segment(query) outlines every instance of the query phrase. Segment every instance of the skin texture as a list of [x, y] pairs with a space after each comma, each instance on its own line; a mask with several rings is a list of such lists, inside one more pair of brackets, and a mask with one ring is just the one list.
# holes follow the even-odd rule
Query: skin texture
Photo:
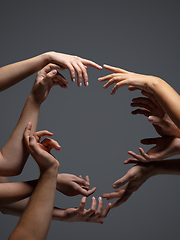
[[111, 74], [97, 79], [101, 82], [102, 81], [107, 81], [107, 83], [102, 87], [107, 88], [112, 85], [115, 84], [115, 85], [112, 90], [111, 94], [115, 94], [117, 90], [121, 87], [126, 86], [130, 86], [135, 89], [139, 89], [143, 90], [147, 92], [152, 92], [162, 108], [168, 115], [176, 125], [179, 129], [180, 127], [180, 110], [179, 106], [180, 98], [179, 94], [167, 83], [163, 80], [157, 77], [139, 74], [134, 73], [118, 68], [106, 65], [102, 65], [105, 66], [103, 67], [113, 72], [115, 72]]
[[113, 203], [112, 202], [111, 208], [117, 207], [126, 202], [133, 193], [138, 190], [147, 179], [151, 177], [156, 175], [163, 174], [180, 175], [180, 159], [174, 159], [176, 160], [171, 159], [173, 160], [168, 160], [160, 161], [145, 163], [139, 163], [131, 168], [123, 177], [114, 182], [113, 186], [112, 187], [117, 190], [115, 190], [115, 192], [108, 193], [104, 193], [102, 197], [108, 199], [106, 200], [110, 200], [118, 198], [118, 200]]

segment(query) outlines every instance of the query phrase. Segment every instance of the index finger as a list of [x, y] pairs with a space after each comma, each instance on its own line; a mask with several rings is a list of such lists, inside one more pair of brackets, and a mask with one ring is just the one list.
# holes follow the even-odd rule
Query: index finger
[[103, 67], [108, 70], [119, 73], [127, 73], [129, 72], [125, 70], [120, 68], [115, 67], [108, 65], [104, 64]]
[[89, 66], [94, 67], [101, 70], [102, 68], [103, 67], [98, 64], [90, 60], [85, 59], [81, 58], [80, 57], [81, 62], [85, 65]]

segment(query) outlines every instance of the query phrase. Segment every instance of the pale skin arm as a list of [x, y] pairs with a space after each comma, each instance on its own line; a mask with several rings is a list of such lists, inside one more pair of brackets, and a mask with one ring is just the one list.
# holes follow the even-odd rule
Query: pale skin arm
[[[23, 109], [22, 113], [16, 126], [8, 141], [2, 149], [0, 153], [0, 176], [11, 176], [20, 174], [28, 157], [28, 153], [27, 149], [24, 145], [23, 138], [23, 133], [28, 121], [30, 121], [33, 123], [32, 134], [36, 131], [38, 120], [40, 107], [41, 103], [45, 100], [50, 90], [53, 85], [59, 85], [65, 87], [67, 82], [62, 76], [63, 75], [58, 74], [56, 70], [50, 71], [56, 66], [53, 64], [49, 64], [38, 73], [33, 87]], [[48, 132], [49, 136], [52, 136], [52, 133]]]
[[111, 205], [111, 208], [117, 207], [128, 200], [129, 198], [133, 193], [133, 192], [137, 191], [146, 180], [152, 176], [159, 175], [159, 174], [180, 175], [180, 159], [174, 159], [176, 160], [171, 160], [159, 161], [147, 163], [140, 163], [134, 166], [121, 178], [115, 182], [114, 181], [113, 188], [117, 190], [116, 191], [111, 193], [104, 193], [102, 197], [107, 199], [108, 200], [118, 198], [118, 200]]
[[75, 71], [77, 74], [77, 80], [78, 86], [82, 86], [82, 79], [84, 79], [84, 82], [87, 87], [88, 85], [88, 77], [87, 73], [86, 66], [89, 66], [94, 67], [98, 69], [102, 69], [102, 67], [92, 61], [75, 56], [71, 55], [54, 52], [48, 52], [43, 54], [42, 54], [32, 58], [22, 61], [11, 64], [0, 68], [0, 91], [2, 91], [12, 86], [38, 71], [50, 63], [55, 63], [53, 64], [59, 65], [59, 69], [61, 70], [68, 69], [70, 72], [71, 77], [72, 81], [75, 81]]
[[114, 73], [98, 79], [100, 81], [109, 81], [102, 87], [107, 88], [113, 84], [115, 84], [111, 93], [111, 94], [115, 94], [115, 93], [120, 87], [125, 86], [130, 86], [144, 90], [148, 92], [152, 92], [159, 103], [164, 110], [169, 116], [177, 126], [179, 129], [180, 127], [180, 107], [179, 109], [180, 96], [168, 83], [161, 79], [157, 77], [138, 74], [130, 72], [127, 71], [122, 69], [113, 67], [106, 65], [104, 65], [104, 69], [105, 68], [116, 73]]

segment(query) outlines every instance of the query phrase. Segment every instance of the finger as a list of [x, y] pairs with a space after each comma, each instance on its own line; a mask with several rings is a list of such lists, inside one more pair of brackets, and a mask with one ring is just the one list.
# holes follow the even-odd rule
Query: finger
[[24, 131], [24, 139], [27, 147], [29, 144], [29, 139], [31, 132], [32, 124], [33, 123], [29, 122], [26, 127]]
[[68, 82], [63, 75], [58, 72], [57, 72], [54, 78], [53, 79], [54, 84], [58, 85], [56, 84], [62, 84], [67, 85], [68, 83]]
[[111, 75], [107, 75], [103, 77], [98, 78], [98, 81], [101, 81], [99, 82], [103, 81], [107, 81], [113, 78], [116, 74], [109, 74]]
[[70, 73], [71, 78], [72, 82], [75, 82], [75, 70], [71, 63], [67, 62], [66, 65]]
[[113, 76], [103, 87], [103, 88], [107, 88], [113, 84], [118, 82], [124, 80], [124, 77], [117, 75], [119, 76]]
[[96, 191], [96, 187], [95, 187], [90, 190], [85, 189], [78, 185], [76, 187], [76, 191], [80, 192], [78, 193], [80, 194], [87, 197], [94, 193]]
[[88, 76], [87, 71], [83, 64], [80, 62], [78, 62], [78, 64], [82, 71], [82, 75], [84, 80], [84, 85], [87, 86], [89, 85], [88, 80]]
[[[152, 102], [149, 98], [140, 97], [136, 98], [133, 98], [132, 101], [134, 104], [145, 104], [143, 105], [148, 106], [143, 108], [146, 108], [148, 109], [149, 110], [155, 108], [156, 108], [156, 106], [153, 101]], [[151, 108], [149, 109], [148, 108], [147, 107]]]
[[58, 151], [62, 148], [61, 147], [58, 143], [58, 142], [54, 140], [49, 138], [45, 138], [41, 143], [44, 147], [48, 148], [49, 151], [53, 148]]
[[84, 212], [85, 205], [86, 201], [86, 197], [82, 197], [79, 207], [77, 209], [78, 212]]
[[34, 136], [39, 143], [41, 137], [46, 136], [53, 136], [53, 133], [46, 130], [41, 130], [43, 131], [38, 131], [34, 133]]
[[157, 137], [159, 138], [150, 138], [142, 139], [141, 142], [142, 144], [147, 145], [157, 144], [157, 141], [161, 138]]
[[91, 208], [87, 210], [87, 213], [86, 211], [85, 215], [87, 219], [87, 221], [91, 221], [90, 220], [89, 218], [93, 216], [95, 213], [96, 209], [96, 205], [97, 203], [95, 197], [92, 197], [92, 199]]
[[86, 175], [85, 178], [86, 182], [89, 183], [90, 186], [90, 180], [88, 175]]
[[103, 64], [103, 67], [108, 70], [119, 73], [128, 73], [128, 71], [126, 71], [126, 70], [115, 67], [109, 65]]
[[137, 159], [133, 158], [129, 158], [125, 160], [124, 163], [125, 164], [138, 163], [139, 161]]
[[148, 119], [151, 123], [158, 126], [162, 128], [166, 128], [167, 126], [167, 122], [158, 117], [154, 116], [149, 116]]
[[122, 81], [116, 84], [112, 90], [111, 95], [114, 95], [119, 88], [124, 86], [128, 85], [127, 81], [124, 80], [126, 79], [121, 79], [125, 81]]
[[128, 199], [132, 194], [134, 192], [126, 191], [125, 191], [121, 198], [116, 201], [115, 203], [111, 204], [110, 208], [113, 209], [111, 208], [117, 207], [128, 200]]
[[94, 215], [91, 217], [91, 221], [93, 221], [99, 218], [101, 215], [103, 208], [103, 202], [101, 197], [99, 197], [98, 200], [98, 204], [97, 209]]
[[147, 162], [146, 159], [143, 159], [145, 158], [137, 154], [132, 151], [128, 151], [128, 154], [132, 155], [131, 156], [139, 161], [143, 162]]
[[119, 193], [117, 192], [113, 192], [111, 193], [104, 193], [102, 196], [102, 197], [107, 199], [108, 200], [112, 199], [117, 198], [119, 197]]
[[82, 70], [78, 65], [77, 63], [73, 61], [72, 64], [72, 65], [74, 68], [76, 72], [77, 76], [77, 83], [80, 88], [82, 85]]
[[131, 112], [133, 115], [139, 114], [143, 115], [147, 117], [149, 117], [150, 113], [150, 111], [145, 109], [137, 109]]
[[123, 177], [114, 182], [113, 186], [112, 187], [116, 189], [121, 187], [131, 180], [132, 180], [132, 176], [130, 174], [126, 173]]
[[74, 182], [75, 182], [80, 185], [82, 186], [89, 187], [90, 183], [89, 185], [89, 182], [88, 182], [82, 178], [82, 175], [81, 177], [77, 177], [75, 176]]
[[100, 70], [103, 69], [101, 68], [103, 67], [98, 64], [90, 60], [82, 59], [84, 58], [79, 58], [81, 62], [85, 65], [90, 66], [96, 68]]
[[102, 218], [106, 218], [106, 217], [108, 214], [111, 208], [109, 207], [111, 207], [111, 203], [108, 203], [105, 209], [101, 215]]
[[130, 91], [141, 90], [141, 89], [130, 85], [128, 88]]

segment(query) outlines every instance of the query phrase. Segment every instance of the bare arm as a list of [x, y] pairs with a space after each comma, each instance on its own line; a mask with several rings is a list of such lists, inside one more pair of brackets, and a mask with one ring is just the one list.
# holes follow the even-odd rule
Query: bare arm
[[125, 86], [132, 86], [148, 92], [153, 92], [153, 93], [157, 100], [164, 110], [178, 127], [180, 128], [180, 110], [179, 106], [180, 100], [180, 96], [168, 83], [161, 79], [157, 77], [138, 74], [126, 71], [122, 69], [113, 67], [106, 65], [104, 65], [105, 68], [111, 71], [115, 72], [115, 73], [99, 78], [99, 81], [108, 81], [104, 86], [105, 89], [113, 84], [115, 84], [115, 85], [112, 91], [113, 95], [120, 87]]
[[88, 77], [86, 69], [86, 65], [89, 66], [94, 67], [98, 69], [101, 69], [102, 67], [92, 61], [75, 56], [54, 52], [47, 52], [32, 58], [22, 61], [11, 64], [0, 68], [0, 91], [2, 91], [14, 85], [24, 79], [43, 68], [44, 67], [48, 64], [51, 63], [57, 64], [59, 67], [59, 69], [63, 70], [67, 68], [70, 72], [71, 77], [72, 81], [75, 81], [75, 72], [77, 72], [77, 78], [78, 86], [81, 86], [82, 82], [82, 78], [84, 78], [84, 82], [87, 87], [88, 83]]

